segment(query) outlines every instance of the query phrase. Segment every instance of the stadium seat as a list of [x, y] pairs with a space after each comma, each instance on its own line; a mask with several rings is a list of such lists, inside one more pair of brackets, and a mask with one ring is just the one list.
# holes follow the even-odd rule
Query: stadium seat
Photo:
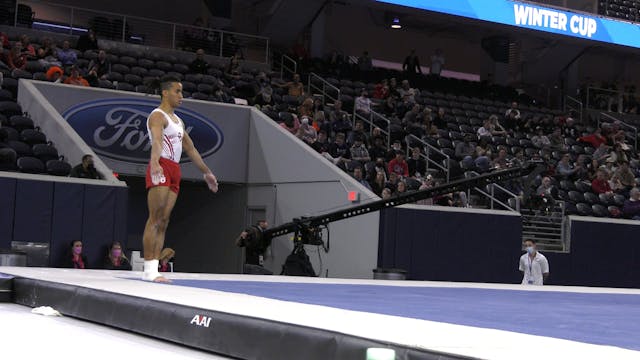
[[595, 215], [597, 217], [607, 217], [609, 216], [609, 212], [608, 209], [603, 206], [599, 204], [594, 204], [592, 205], [592, 209], [593, 215]]
[[14, 149], [8, 148], [0, 148], [0, 171], [13, 171], [17, 169], [16, 164], [17, 154]]
[[37, 130], [31, 129], [24, 129], [20, 134], [21, 141], [28, 144], [32, 146], [38, 144], [45, 144], [47, 141], [45, 134]]
[[580, 203], [576, 204], [576, 207], [579, 215], [586, 216], [591, 216], [593, 215], [593, 211], [591, 206], [585, 203]]
[[58, 159], [59, 155], [57, 149], [51, 145], [45, 144], [37, 144], [32, 147], [33, 156], [45, 163], [50, 160], [54, 160]]
[[45, 172], [45, 167], [43, 163], [39, 159], [32, 157], [25, 156], [17, 158], [17, 166], [19, 171], [25, 173], [37, 174], [41, 174]]
[[67, 163], [62, 161], [56, 160], [50, 160], [46, 162], [46, 172], [51, 175], [60, 176], [68, 176], [71, 170], [71, 166]]

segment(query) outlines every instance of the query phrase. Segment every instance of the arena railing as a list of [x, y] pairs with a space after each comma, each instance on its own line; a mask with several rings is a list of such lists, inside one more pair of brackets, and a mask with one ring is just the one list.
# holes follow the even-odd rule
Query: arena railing
[[223, 57], [229, 57], [239, 52], [243, 59], [260, 63], [269, 63], [269, 38], [247, 34], [152, 19], [116, 13], [58, 4], [35, 0], [21, 1], [16, 2], [13, 25], [72, 35], [80, 35], [87, 32], [89, 28], [94, 29], [98, 38], [148, 46], [190, 51], [194, 51], [200, 48], [204, 49], [207, 54]]
[[[427, 172], [430, 168], [435, 168], [443, 172], [445, 176], [446, 183], [450, 182], [450, 157], [439, 149], [429, 144], [428, 143], [412, 134], [410, 134], [405, 138], [407, 142], [407, 158], [409, 158], [411, 145], [410, 147], [408, 143], [414, 144], [418, 143], [422, 148], [424, 153], [421, 152], [420, 156], [425, 159], [426, 163], [426, 168]], [[446, 160], [445, 162], [434, 160], [434, 156], [438, 157], [437, 158]]]
[[310, 73], [308, 76], [308, 94], [318, 94], [322, 96], [323, 104], [326, 104], [326, 99], [329, 98], [334, 102], [340, 99], [340, 89], [328, 82], [320, 76], [314, 73]]
[[597, 126], [601, 128], [601, 124], [606, 123], [614, 123], [618, 124], [625, 133], [626, 138], [631, 140], [634, 150], [638, 149], [637, 143], [638, 141], [638, 129], [635, 127], [628, 124], [620, 119], [616, 118], [617, 117], [611, 115], [601, 111]]

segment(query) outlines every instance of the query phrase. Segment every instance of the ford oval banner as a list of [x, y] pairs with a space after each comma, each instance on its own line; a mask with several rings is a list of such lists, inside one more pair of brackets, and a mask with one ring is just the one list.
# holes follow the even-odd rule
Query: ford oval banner
[[[97, 154], [116, 160], [140, 164], [148, 163], [150, 156], [150, 143], [147, 131], [146, 122], [149, 115], [159, 104], [158, 100], [130, 98], [113, 98], [94, 100], [78, 104], [67, 109], [62, 115], [74, 129]], [[184, 108], [178, 108], [175, 112], [184, 122], [186, 131], [192, 139], [196, 148], [204, 158], [213, 154], [221, 148], [224, 138], [222, 131], [213, 121], [198, 113]], [[189, 161], [184, 152], [181, 162]]]

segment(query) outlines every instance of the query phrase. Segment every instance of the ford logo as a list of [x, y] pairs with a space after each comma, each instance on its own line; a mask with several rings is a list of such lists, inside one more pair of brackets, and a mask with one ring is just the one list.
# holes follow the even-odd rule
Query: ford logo
[[[149, 163], [151, 145], [146, 126], [146, 121], [150, 113], [158, 106], [158, 102], [153, 100], [129, 98], [116, 98], [91, 101], [73, 106], [65, 111], [62, 115], [72, 127], [97, 154], [117, 160], [143, 164]], [[223, 134], [219, 127], [202, 115], [188, 109], [180, 108], [174, 111], [183, 121], [185, 125], [185, 131], [189, 134], [202, 157], [205, 158], [219, 150], [223, 143]], [[189, 161], [184, 156], [182, 162]]]

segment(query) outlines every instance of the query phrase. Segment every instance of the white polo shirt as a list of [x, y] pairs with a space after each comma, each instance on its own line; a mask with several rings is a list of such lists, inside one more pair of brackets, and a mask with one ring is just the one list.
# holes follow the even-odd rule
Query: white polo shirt
[[537, 250], [535, 256], [532, 260], [528, 253], [523, 254], [520, 259], [519, 270], [524, 272], [524, 276], [522, 282], [523, 285], [543, 285], [543, 274], [549, 272], [549, 265], [547, 260], [545, 256], [540, 253]]

